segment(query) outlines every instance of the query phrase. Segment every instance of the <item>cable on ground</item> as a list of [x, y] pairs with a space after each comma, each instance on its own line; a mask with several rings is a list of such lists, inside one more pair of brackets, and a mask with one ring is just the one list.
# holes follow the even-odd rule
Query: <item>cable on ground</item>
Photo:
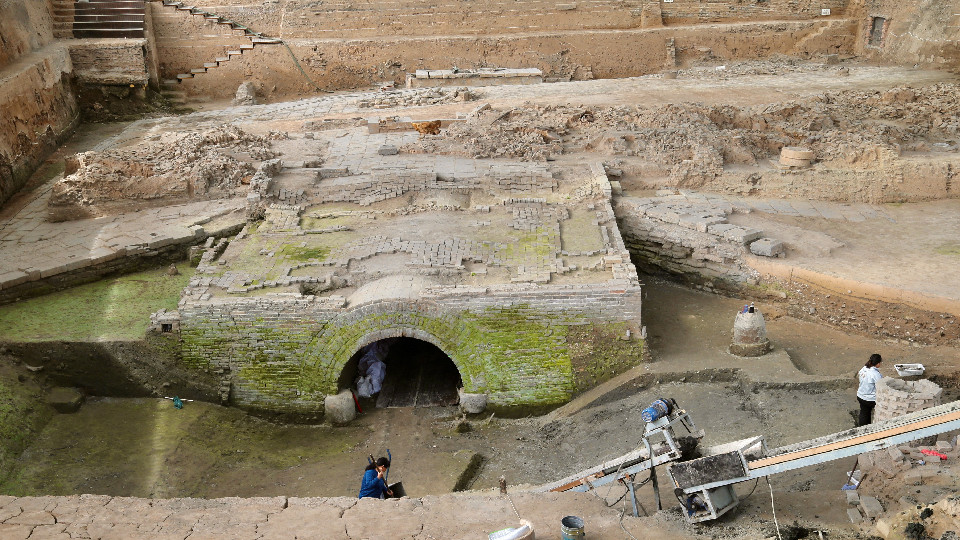
[[776, 530], [777, 534], [778, 540], [782, 540], [782, 538], [779, 527], [775, 511], [774, 498], [773, 494], [772, 485], [769, 480], [769, 476], [765, 476], [769, 488], [771, 500], [771, 507]]

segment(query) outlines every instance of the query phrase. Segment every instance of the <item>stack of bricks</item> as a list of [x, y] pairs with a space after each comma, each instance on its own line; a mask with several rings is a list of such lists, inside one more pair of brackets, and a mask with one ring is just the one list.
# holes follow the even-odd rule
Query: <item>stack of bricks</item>
[[874, 422], [885, 420], [913, 412], [936, 406], [941, 404], [942, 389], [934, 383], [928, 380], [909, 381], [895, 378], [883, 378], [876, 384], [876, 407], [874, 411]]

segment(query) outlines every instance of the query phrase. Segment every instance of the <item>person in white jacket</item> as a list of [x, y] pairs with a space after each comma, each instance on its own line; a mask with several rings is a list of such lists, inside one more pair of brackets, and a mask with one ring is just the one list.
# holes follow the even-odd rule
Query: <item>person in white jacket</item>
[[882, 377], [878, 367], [882, 361], [881, 355], [876, 353], [871, 355], [865, 366], [858, 371], [859, 387], [857, 393], [857, 399], [860, 405], [860, 410], [858, 422], [858, 426], [869, 425], [872, 421], [872, 413], [876, 403], [876, 384]]

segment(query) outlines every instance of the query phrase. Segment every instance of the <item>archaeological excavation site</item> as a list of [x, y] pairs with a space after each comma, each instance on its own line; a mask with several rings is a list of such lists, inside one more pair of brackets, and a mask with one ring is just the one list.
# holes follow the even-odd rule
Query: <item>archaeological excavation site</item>
[[956, 540], [960, 532], [960, 0], [486, 0], [445, 3], [426, 0], [0, 0], [0, 540], [223, 540], [816, 539]]

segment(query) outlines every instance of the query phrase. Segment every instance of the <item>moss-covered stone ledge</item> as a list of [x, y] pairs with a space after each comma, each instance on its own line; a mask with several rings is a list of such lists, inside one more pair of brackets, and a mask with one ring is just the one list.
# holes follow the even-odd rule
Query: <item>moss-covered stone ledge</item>
[[181, 304], [180, 333], [184, 365], [190, 369], [224, 374], [230, 386], [230, 403], [252, 409], [309, 416], [322, 414], [324, 396], [338, 392], [338, 381], [351, 357], [364, 345], [389, 337], [413, 337], [433, 344], [447, 354], [460, 372], [465, 392], [487, 394], [491, 411], [526, 414], [545, 411], [568, 401], [576, 392], [612, 376], [640, 362], [643, 344], [639, 339], [640, 287], [627, 281], [585, 286], [531, 286], [523, 284], [485, 288], [459, 287], [424, 291], [418, 299], [384, 300], [348, 307], [344, 298], [280, 294], [257, 297], [213, 298]]

